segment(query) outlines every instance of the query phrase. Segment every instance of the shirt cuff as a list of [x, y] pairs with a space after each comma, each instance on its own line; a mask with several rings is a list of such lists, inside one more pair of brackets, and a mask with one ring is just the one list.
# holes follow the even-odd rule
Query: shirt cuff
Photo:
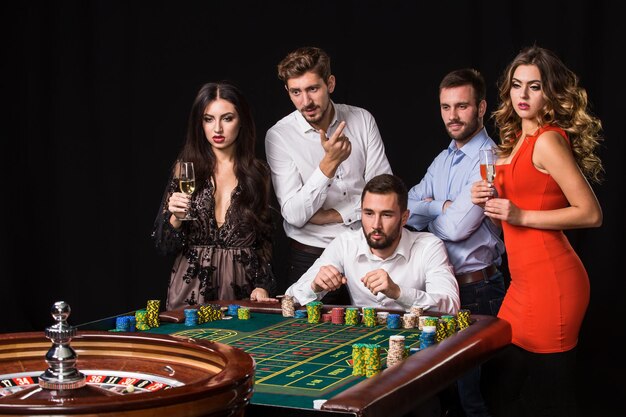
[[332, 184], [334, 177], [328, 178], [321, 170], [318, 166], [312, 173], [307, 182], [311, 183], [315, 188], [323, 186], [327, 186], [328, 187]]
[[316, 293], [310, 288], [310, 284], [304, 286], [303, 289], [301, 285], [299, 288], [290, 287], [286, 293], [293, 296], [302, 307], [310, 302], [320, 300], [325, 294], [325, 292]]
[[356, 211], [353, 207], [344, 207], [346, 208], [339, 207], [334, 209], [337, 210], [341, 216], [343, 221], [343, 224], [348, 225], [350, 225], [355, 222], [360, 220], [360, 213]]
[[400, 295], [396, 301], [399, 304], [404, 308], [408, 310], [409, 310], [413, 303], [416, 297], [416, 293], [414, 295], [415, 289], [410, 288], [406, 288], [400, 287], [400, 291], [401, 291]]

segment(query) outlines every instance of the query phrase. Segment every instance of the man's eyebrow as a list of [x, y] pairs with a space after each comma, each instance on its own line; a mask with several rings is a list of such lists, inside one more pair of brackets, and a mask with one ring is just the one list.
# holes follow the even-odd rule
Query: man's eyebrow
[[[391, 214], [395, 213], [395, 210], [390, 209], [388, 210], [381, 210], [380, 213], [383, 214]], [[363, 212], [367, 211], [368, 212], [375, 212], [375, 210], [374, 209], [366, 208], [362, 208], [361, 211]]]

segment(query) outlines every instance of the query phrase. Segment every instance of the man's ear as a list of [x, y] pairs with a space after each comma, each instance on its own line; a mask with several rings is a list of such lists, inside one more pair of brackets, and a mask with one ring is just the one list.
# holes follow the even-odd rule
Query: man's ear
[[487, 105], [486, 100], [481, 100], [478, 107], [478, 113], [480, 118], [483, 118], [486, 113]]
[[327, 82], [328, 89], [329, 93], [332, 93], [334, 90], [336, 84], [336, 80], [334, 75], [330, 75]]
[[408, 209], [404, 211], [402, 215], [402, 226], [405, 226], [408, 220], [410, 213], [410, 212]]

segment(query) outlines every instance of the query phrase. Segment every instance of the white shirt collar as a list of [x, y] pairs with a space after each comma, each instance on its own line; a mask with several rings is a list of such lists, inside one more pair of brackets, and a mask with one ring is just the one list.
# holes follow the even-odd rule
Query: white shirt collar
[[[403, 226], [402, 231], [402, 235], [399, 243], [392, 255], [384, 260], [391, 260], [398, 256], [402, 256], [407, 262], [410, 258], [412, 246], [417, 236], [412, 234], [406, 229]], [[382, 259], [372, 253], [364, 233], [361, 229], [360, 238], [358, 244], [357, 257], [364, 256], [372, 260], [380, 260]]]
[[[299, 131], [300, 129], [304, 135], [312, 131], [317, 132], [319, 131], [313, 128], [298, 109], [296, 109], [295, 114], [296, 119]], [[335, 109], [333, 118], [330, 123], [328, 131], [331, 131], [330, 127], [335, 126], [338, 122], [339, 118], [338, 117], [338, 112], [339, 112], [338, 108], [331, 99], [330, 104]], [[330, 132], [326, 132], [327, 134]]]

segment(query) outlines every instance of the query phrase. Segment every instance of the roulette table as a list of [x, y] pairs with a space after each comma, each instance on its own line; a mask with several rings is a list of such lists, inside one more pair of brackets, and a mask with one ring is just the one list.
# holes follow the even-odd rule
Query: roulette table
[[[183, 311], [160, 312], [160, 326], [138, 333], [117, 333], [121, 337], [151, 336], [156, 337], [172, 337], [186, 343], [198, 343], [210, 341], [246, 353], [255, 360], [253, 396], [245, 407], [245, 416], [402, 416], [426, 402], [457, 379], [468, 370], [485, 361], [511, 341], [511, 329], [507, 322], [491, 316], [473, 315], [470, 326], [431, 346], [414, 352], [401, 362], [371, 377], [352, 375], [351, 356], [353, 343], [378, 343], [383, 349], [387, 347], [390, 335], [404, 335], [407, 347], [418, 347], [418, 329], [389, 329], [385, 326], [366, 327], [361, 324], [354, 326], [339, 325], [327, 322], [311, 324], [304, 318], [283, 317], [280, 304], [264, 303], [238, 300], [214, 302], [225, 307], [234, 304], [249, 308], [250, 318], [246, 320], [233, 317], [190, 326], [186, 325]], [[79, 335], [83, 332], [114, 330], [116, 316], [77, 326]], [[314, 400], [325, 400], [319, 409], [314, 407]], [[169, 361], [164, 357], [162, 362], [166, 367]], [[327, 312], [334, 306], [323, 306]]]

